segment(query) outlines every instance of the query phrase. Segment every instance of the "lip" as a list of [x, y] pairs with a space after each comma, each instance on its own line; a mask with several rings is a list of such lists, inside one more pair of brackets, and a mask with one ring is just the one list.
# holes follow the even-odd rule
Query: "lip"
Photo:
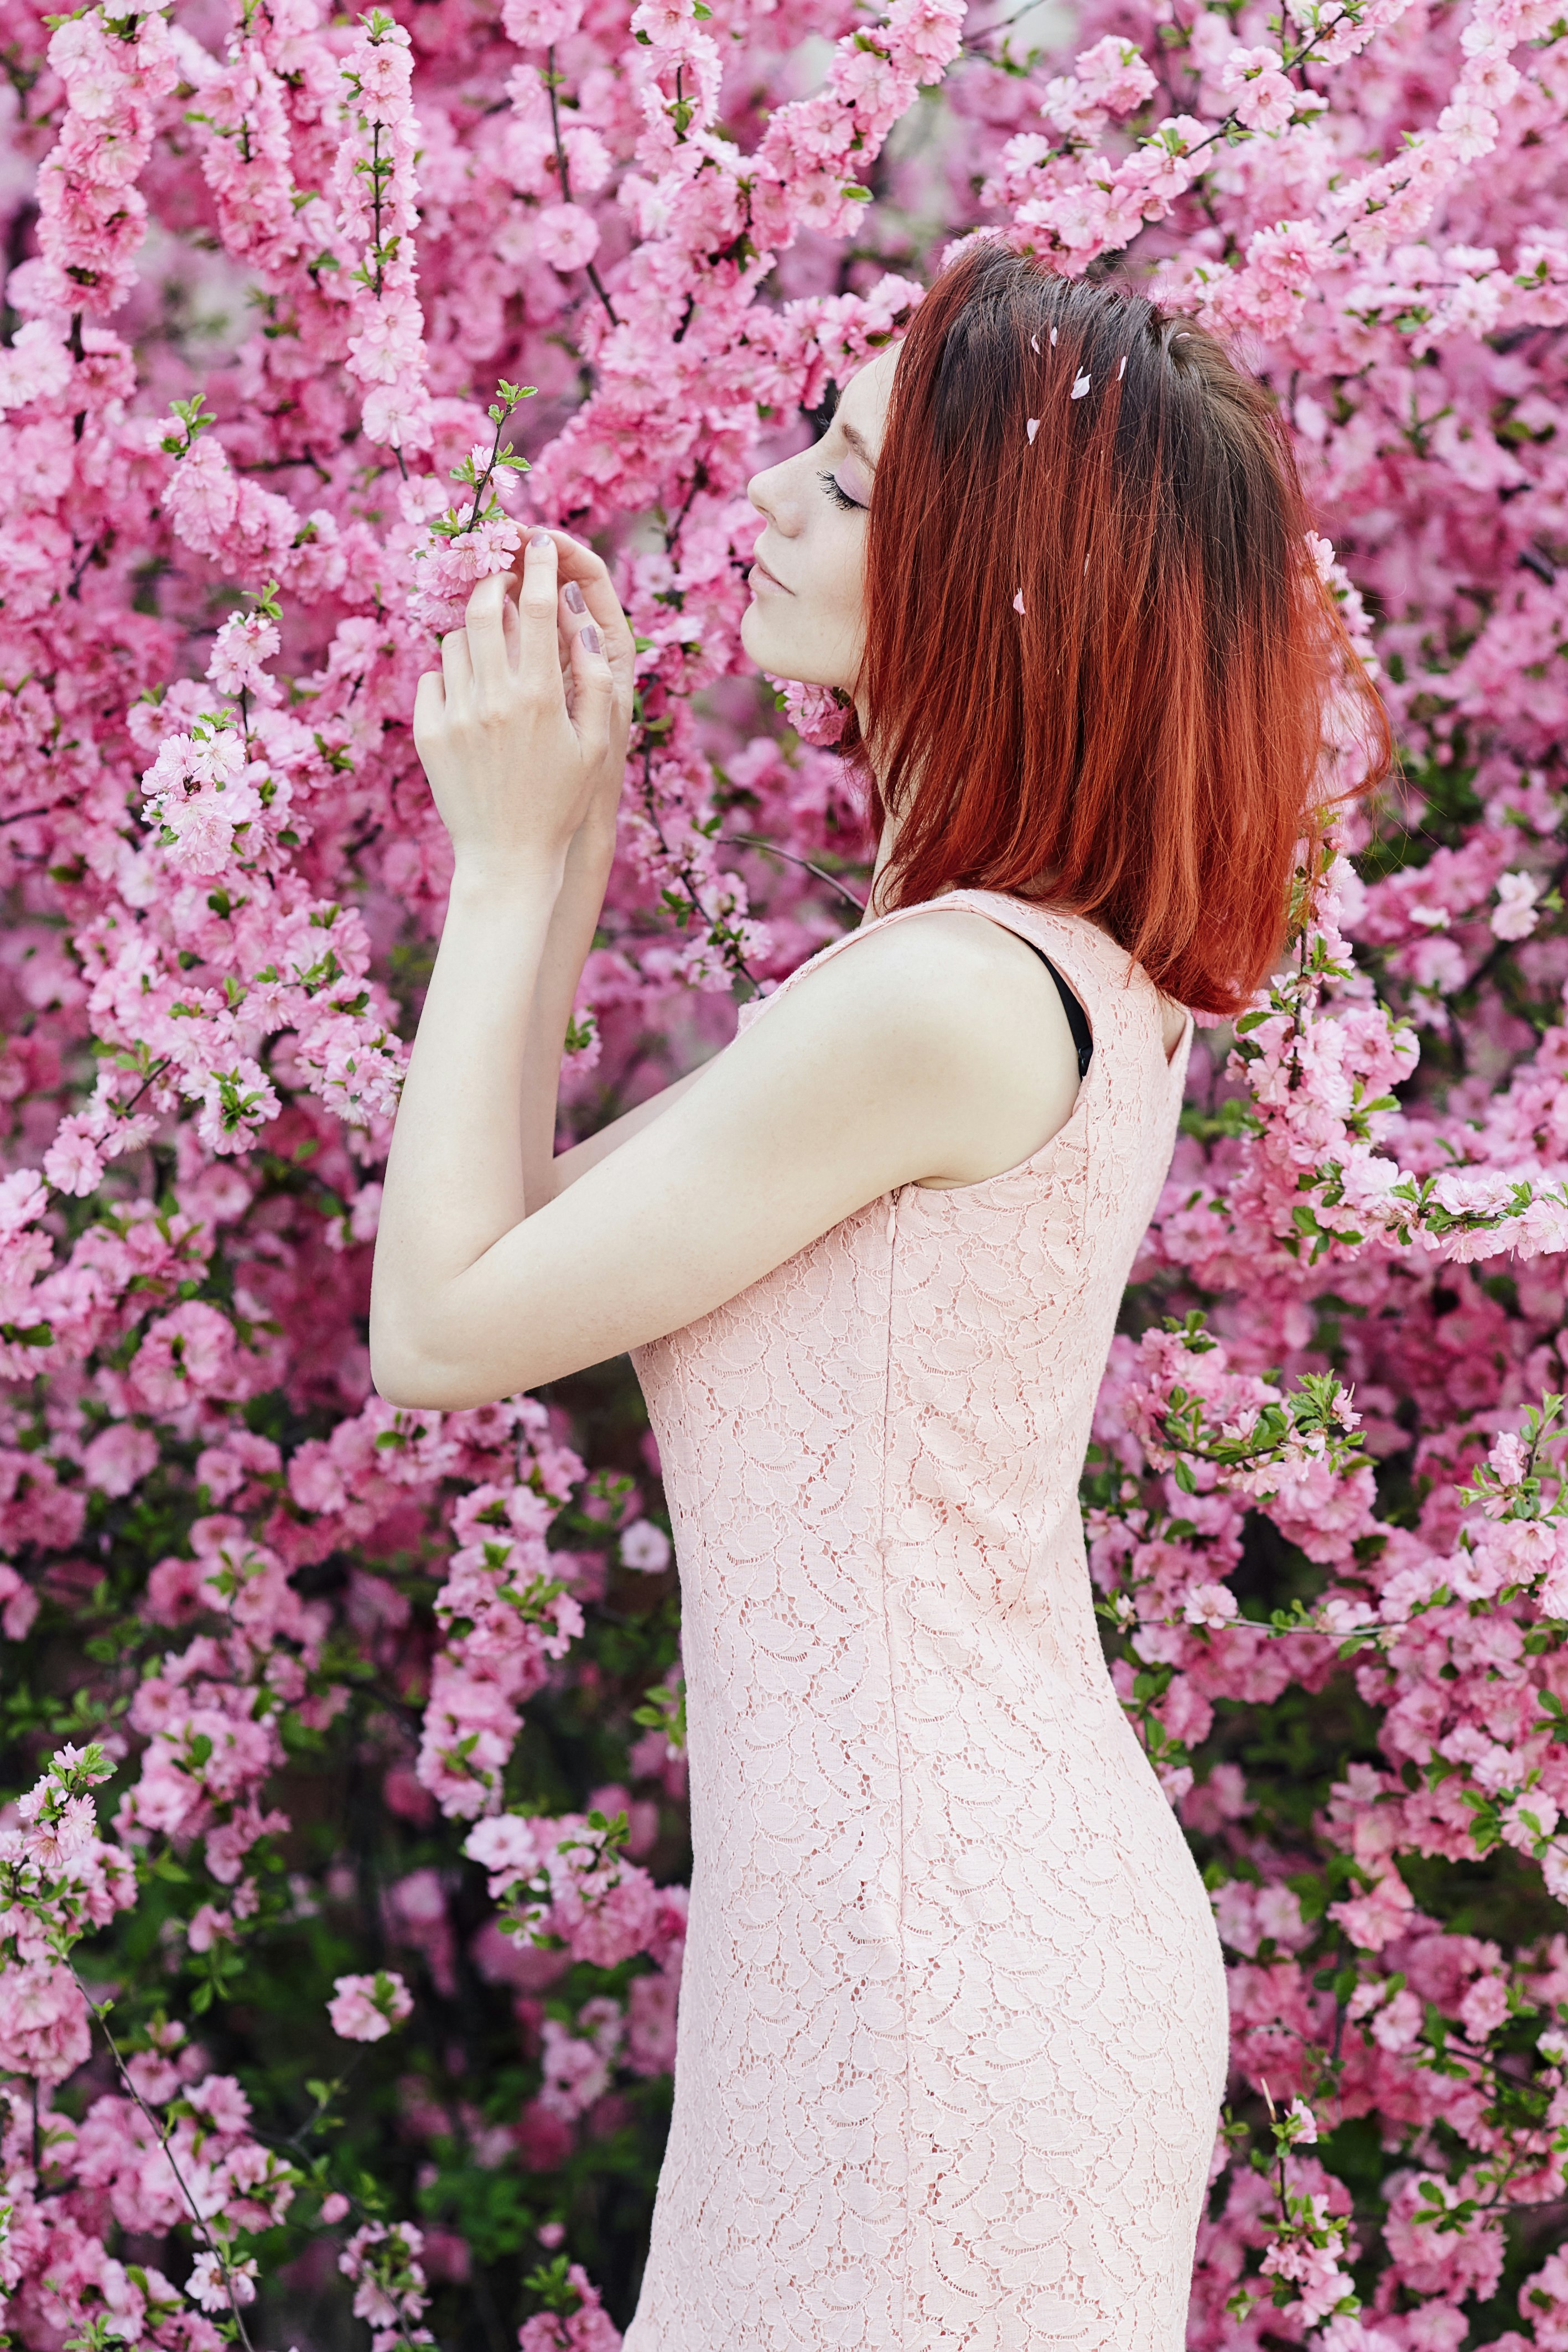
[[755, 558], [747, 577], [754, 593], [761, 586], [786, 594], [794, 593], [771, 571], [760, 558]]

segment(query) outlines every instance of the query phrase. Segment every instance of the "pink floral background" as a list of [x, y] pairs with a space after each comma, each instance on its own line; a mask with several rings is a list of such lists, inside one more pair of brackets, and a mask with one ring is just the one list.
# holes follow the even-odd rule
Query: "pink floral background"
[[1316, 907], [1251, 1012], [1199, 1034], [1176, 1161], [1129, 1295], [1084, 1482], [1092, 1566], [1115, 1679], [1204, 1867], [1231, 1963], [1236, 2061], [1194, 2281], [1193, 2347], [1414, 2352], [1568, 2347], [1568, 1546], [1561, 1469], [1568, 1144], [1564, 800], [1568, 710], [1568, 25], [1552, 0], [1093, 0], [1081, 10], [776, 0], [424, 0], [330, 20], [316, 0], [100, 0], [63, 19], [5, 0], [0, 579], [0, 2296], [26, 2352], [348, 2347], [607, 2352], [632, 2312], [668, 2108], [689, 1864], [678, 1601], [655, 1451], [624, 1365], [474, 1412], [403, 1412], [371, 1392], [364, 1322], [382, 1163], [449, 870], [408, 729], [415, 680], [476, 577], [504, 565], [536, 516], [592, 537], [614, 562], [642, 649], [620, 859], [573, 1026], [563, 1114], [573, 1132], [644, 1095], [728, 1037], [742, 1005], [857, 916], [867, 851], [830, 706], [749, 675], [737, 642], [757, 463], [807, 438], [853, 368], [899, 333], [953, 238], [1002, 234], [1064, 272], [1114, 272], [1233, 336], [1290, 422], [1318, 509], [1317, 557], [1397, 723], [1399, 777], [1342, 821]]

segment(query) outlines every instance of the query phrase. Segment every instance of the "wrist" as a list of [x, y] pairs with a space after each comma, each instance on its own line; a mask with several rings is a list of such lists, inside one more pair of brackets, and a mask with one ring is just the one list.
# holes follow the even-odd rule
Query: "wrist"
[[617, 828], [613, 812], [607, 819], [593, 814], [587, 817], [574, 837], [569, 860], [569, 872], [605, 877], [614, 862], [617, 843]]
[[499, 908], [514, 914], [537, 910], [548, 915], [560, 893], [568, 853], [564, 845], [555, 851], [531, 853], [524, 859], [458, 857], [455, 865], [449, 894], [449, 908], [478, 911]]

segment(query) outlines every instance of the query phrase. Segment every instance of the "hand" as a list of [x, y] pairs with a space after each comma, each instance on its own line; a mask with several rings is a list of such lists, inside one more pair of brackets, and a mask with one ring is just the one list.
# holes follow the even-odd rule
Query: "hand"
[[582, 622], [590, 617], [599, 629], [614, 682], [611, 727], [611, 754], [601, 765], [574, 849], [586, 845], [590, 835], [606, 857], [614, 854], [616, 821], [635, 691], [636, 644], [604, 562], [591, 549], [564, 532], [553, 532], [563, 585], [558, 646], [563, 693], [570, 691], [572, 646]]
[[414, 740], [453, 845], [458, 870], [487, 876], [552, 870], [557, 877], [572, 838], [585, 823], [612, 835], [631, 711], [634, 643], [604, 564], [568, 535], [539, 529], [529, 539], [514, 603], [512, 574], [494, 574], [476, 585], [462, 628], [441, 640], [442, 669], [420, 677], [415, 707]]

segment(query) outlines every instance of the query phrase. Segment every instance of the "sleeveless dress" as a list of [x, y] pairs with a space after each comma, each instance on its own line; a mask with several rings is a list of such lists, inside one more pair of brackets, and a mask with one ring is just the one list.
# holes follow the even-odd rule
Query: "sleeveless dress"
[[757, 1009], [882, 923], [967, 908], [1017, 933], [1058, 966], [1089, 1015], [1094, 1052], [1066, 1126], [1021, 1166], [957, 1190], [906, 1186], [862, 1209], [720, 1308], [636, 1353], [666, 1478], [681, 1580], [694, 1871], [678, 2020], [673, 2115], [629, 2352], [1180, 2352], [1194, 2246], [1228, 2061], [1226, 1976], [1208, 1898], [1178, 1823], [1117, 1697], [1100, 1649], [1077, 1486], [1126, 1279], [1171, 1163], [1193, 1022], [1167, 1066], [1154, 983], [1098, 926], [999, 895], [963, 890], [868, 923], [817, 953]]

